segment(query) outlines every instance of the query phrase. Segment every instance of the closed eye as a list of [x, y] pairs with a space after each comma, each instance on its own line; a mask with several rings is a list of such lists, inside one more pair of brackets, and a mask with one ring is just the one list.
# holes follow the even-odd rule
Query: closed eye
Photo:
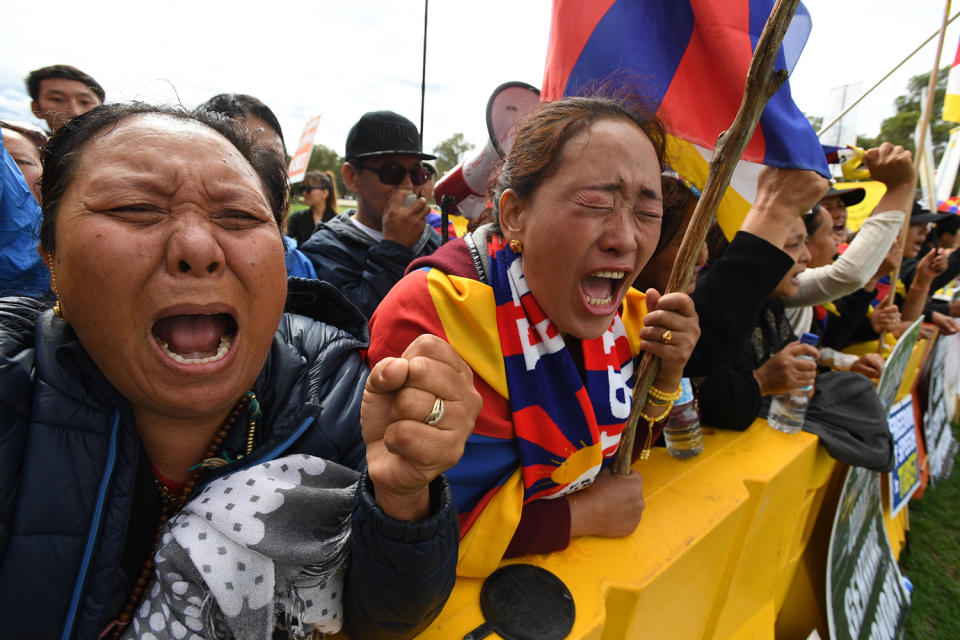
[[613, 211], [613, 205], [593, 204], [581, 203], [580, 206], [586, 209], [605, 213]]
[[114, 207], [107, 209], [106, 212], [112, 214], [162, 214], [167, 212], [159, 206], [149, 203], [133, 203]]
[[217, 222], [221, 226], [227, 229], [233, 229], [240, 230], [250, 228], [264, 223], [263, 219], [257, 215], [248, 211], [236, 209], [220, 211], [212, 216]]
[[159, 222], [167, 216], [168, 212], [160, 207], [149, 203], [132, 203], [101, 210], [102, 213], [122, 222], [143, 226], [147, 226], [155, 224]]

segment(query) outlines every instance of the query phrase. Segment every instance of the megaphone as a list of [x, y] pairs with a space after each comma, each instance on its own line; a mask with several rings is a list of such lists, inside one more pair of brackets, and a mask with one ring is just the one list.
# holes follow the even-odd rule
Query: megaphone
[[486, 190], [491, 176], [502, 163], [512, 145], [516, 125], [540, 103], [540, 91], [534, 87], [518, 80], [501, 84], [489, 98], [486, 110], [486, 118], [489, 140], [483, 149], [471, 158], [466, 158], [448, 172], [435, 184], [434, 195], [436, 202], [440, 203], [444, 196], [454, 199], [456, 212], [471, 220], [479, 216], [486, 207]]

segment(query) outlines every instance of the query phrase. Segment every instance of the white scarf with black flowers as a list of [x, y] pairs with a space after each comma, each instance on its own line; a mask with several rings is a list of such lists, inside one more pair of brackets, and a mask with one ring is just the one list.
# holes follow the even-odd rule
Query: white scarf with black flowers
[[310, 637], [316, 632], [335, 633], [341, 628], [343, 580], [349, 553], [350, 521], [358, 473], [344, 467], [309, 455], [294, 455], [257, 465], [211, 482], [165, 525], [155, 557], [156, 582], [122, 637], [149, 640], [219, 639], [256, 640], [273, 637], [275, 627], [291, 638]]

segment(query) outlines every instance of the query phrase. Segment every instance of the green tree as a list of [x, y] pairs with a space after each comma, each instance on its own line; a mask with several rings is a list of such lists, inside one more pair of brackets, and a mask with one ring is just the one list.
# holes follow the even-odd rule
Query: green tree
[[466, 141], [463, 133], [457, 132], [452, 135], [435, 146], [433, 152], [437, 157], [436, 164], [440, 175], [442, 175], [451, 169], [462, 160], [464, 154], [468, 151], [474, 148], [473, 144]]
[[[907, 93], [898, 97], [894, 102], [896, 113], [882, 122], [879, 134], [875, 137], [860, 135], [857, 139], [857, 145], [864, 148], [874, 147], [883, 142], [900, 145], [915, 152], [914, 132], [921, 116], [924, 105], [923, 96], [931, 76], [927, 73], [912, 77], [908, 83]], [[931, 116], [931, 126], [935, 161], [939, 162], [949, 138], [949, 130], [957, 125], [942, 121], [942, 112], [949, 67], [943, 67], [938, 73], [938, 80], [935, 90], [933, 112]]]

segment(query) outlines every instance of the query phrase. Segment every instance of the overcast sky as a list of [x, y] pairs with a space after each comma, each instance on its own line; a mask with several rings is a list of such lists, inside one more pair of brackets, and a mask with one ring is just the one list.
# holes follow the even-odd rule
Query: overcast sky
[[[4, 34], [0, 44], [0, 118], [34, 122], [22, 79], [32, 68], [68, 62], [93, 75], [106, 89], [108, 101], [133, 100], [181, 103], [189, 108], [222, 91], [255, 94], [277, 113], [291, 152], [307, 118], [323, 114], [316, 140], [342, 153], [347, 130], [364, 111], [390, 108], [419, 123], [423, 16], [423, 2], [374, 0], [358, 2], [298, 1], [253, 4], [171, 0], [159, 4], [95, 0], [87, 4], [54, 0], [38, 3], [11, 0], [3, 8]], [[432, 0], [430, 4], [424, 146], [429, 149], [459, 130], [477, 145], [485, 142], [484, 109], [493, 88], [511, 79], [541, 85], [550, 21], [551, 0]], [[814, 30], [791, 80], [795, 101], [807, 114], [832, 117], [830, 88], [861, 81], [866, 89], [938, 28], [943, 15], [943, 2], [888, 0], [806, 0]], [[857, 131], [875, 136], [881, 120], [893, 113], [892, 100], [903, 91], [910, 76], [931, 70], [935, 49], [934, 40], [863, 104]], [[960, 35], [960, 19], [949, 28], [941, 64], [952, 62]]]

